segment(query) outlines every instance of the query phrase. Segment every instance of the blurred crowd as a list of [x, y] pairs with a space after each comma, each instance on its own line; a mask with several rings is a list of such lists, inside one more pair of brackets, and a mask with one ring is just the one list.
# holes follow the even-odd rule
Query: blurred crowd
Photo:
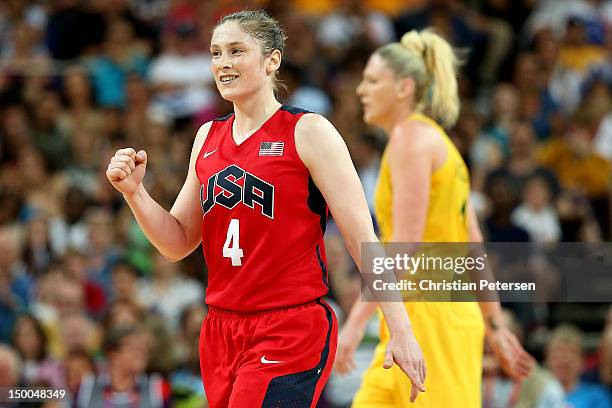
[[[130, 146], [148, 151], [147, 190], [169, 210], [185, 178], [193, 136], [202, 123], [230, 112], [232, 106], [218, 96], [208, 65], [211, 29], [221, 15], [248, 7], [267, 9], [286, 28], [287, 40], [280, 76], [287, 88], [279, 97], [284, 103], [320, 113], [330, 119], [345, 139], [364, 186], [371, 208], [379, 161], [386, 138], [379, 130], [365, 126], [355, 91], [369, 53], [412, 29], [433, 27], [459, 49], [465, 62], [460, 75], [462, 110], [458, 124], [448, 131], [471, 169], [472, 199], [488, 241], [537, 242], [606, 242], [612, 238], [612, 0], [253, 0], [7, 0], [0, 2], [0, 386], [43, 385], [67, 389], [73, 406], [206, 406], [198, 362], [198, 335], [205, 308], [206, 267], [200, 249], [180, 263], [169, 263], [151, 247], [120, 196], [105, 178], [107, 162], [118, 148]], [[609, 407], [612, 378], [612, 319], [608, 304], [509, 304], [506, 316], [542, 365], [526, 384], [519, 385], [504, 377], [492, 359], [485, 358], [482, 407], [537, 406]], [[331, 301], [341, 319], [360, 292], [359, 276], [332, 223], [326, 237], [332, 281]], [[321, 406], [346, 407], [357, 384], [332, 379]]]

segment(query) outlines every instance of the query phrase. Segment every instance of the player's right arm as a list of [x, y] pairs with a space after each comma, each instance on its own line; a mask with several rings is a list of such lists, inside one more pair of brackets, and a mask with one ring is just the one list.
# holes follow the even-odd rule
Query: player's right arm
[[138, 223], [149, 240], [159, 251], [166, 258], [171, 261], [178, 261], [191, 253], [199, 244], [201, 240], [201, 209], [199, 199], [200, 184], [196, 174], [195, 165], [198, 155], [210, 128], [212, 122], [208, 122], [201, 127], [197, 133], [193, 144], [187, 176], [171, 210], [167, 211], [162, 207], [148, 194], [142, 182], [146, 170], [147, 156], [144, 150], [137, 152], [132, 148], [119, 149], [111, 159], [106, 172], [107, 177], [113, 186], [121, 193], [131, 209]]

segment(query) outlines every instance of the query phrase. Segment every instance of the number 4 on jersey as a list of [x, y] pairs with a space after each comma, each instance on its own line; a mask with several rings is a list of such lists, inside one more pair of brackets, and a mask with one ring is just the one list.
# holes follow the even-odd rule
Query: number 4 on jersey
[[239, 219], [231, 219], [228, 229], [227, 234], [226, 240], [223, 247], [223, 257], [231, 258], [232, 262], [232, 266], [241, 266], [242, 264], [241, 258], [243, 257], [243, 252], [239, 245]]

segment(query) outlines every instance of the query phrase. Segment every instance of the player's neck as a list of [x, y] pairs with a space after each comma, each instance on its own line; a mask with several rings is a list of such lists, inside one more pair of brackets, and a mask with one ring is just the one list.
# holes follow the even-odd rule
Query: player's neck
[[404, 121], [414, 112], [412, 106], [405, 106], [402, 104], [396, 104], [394, 109], [390, 110], [386, 116], [382, 121], [381, 119], [380, 125], [385, 131], [390, 136], [393, 130], [393, 129]]
[[233, 126], [233, 136], [237, 143], [239, 143], [257, 130], [279, 109], [281, 105], [275, 98], [273, 92], [261, 97], [252, 97], [238, 103], [234, 103], [234, 108], [235, 118]]

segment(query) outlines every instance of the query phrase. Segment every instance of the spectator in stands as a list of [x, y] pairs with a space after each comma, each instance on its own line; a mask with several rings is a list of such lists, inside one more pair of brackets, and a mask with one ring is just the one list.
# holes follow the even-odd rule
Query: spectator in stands
[[612, 163], [596, 153], [592, 147], [593, 127], [593, 118], [585, 110], [580, 110], [573, 116], [572, 124], [568, 132], [561, 137], [555, 138], [548, 143], [540, 154], [540, 163], [552, 169], [565, 189], [575, 194], [586, 197], [589, 201], [599, 225], [605, 236], [609, 236], [609, 203], [610, 179], [612, 175]]
[[82, 350], [73, 350], [63, 359], [64, 367], [64, 383], [71, 403], [78, 399], [78, 392], [82, 380], [88, 376], [95, 376], [95, 365], [93, 360], [87, 352]]
[[[26, 146], [32, 145], [31, 128], [31, 121], [26, 110], [25, 106], [18, 104], [11, 104], [2, 110], [3, 117], [1, 122], [2, 138], [2, 163], [5, 168], [15, 162], [19, 148]], [[11, 181], [5, 177], [1, 177], [4, 184]]]
[[62, 181], [54, 176], [54, 173], [49, 169], [44, 158], [38, 150], [30, 146], [25, 146], [18, 151], [17, 160], [14, 167], [7, 171], [7, 176], [16, 178], [16, 187], [22, 194], [24, 201], [24, 205], [21, 209], [21, 215], [22, 221], [25, 221], [38, 212], [49, 213], [57, 207], [55, 203], [61, 187]]
[[518, 193], [516, 184], [508, 177], [503, 175], [493, 175], [485, 182], [485, 192], [489, 199], [487, 214], [484, 231], [487, 241], [496, 242], [524, 242], [529, 241], [529, 235], [524, 229], [516, 225], [512, 220], [511, 215], [518, 202]]
[[415, 10], [409, 10], [405, 13], [400, 14], [395, 21], [395, 28], [396, 34], [400, 35], [413, 29], [421, 30], [429, 27], [433, 27], [456, 47], [470, 49], [470, 52], [465, 70], [468, 77], [473, 84], [480, 84], [479, 74], [482, 60], [486, 52], [487, 33], [477, 26], [468, 12], [469, 10], [460, 2], [452, 0], [433, 0], [426, 3], [422, 8]]
[[71, 134], [74, 129], [78, 126], [92, 131], [98, 133], [102, 127], [103, 116], [95, 103], [95, 98], [88, 73], [85, 67], [80, 65], [71, 65], [66, 68], [62, 82], [62, 88], [63, 100], [66, 108], [61, 114], [59, 118], [60, 125], [66, 133]]
[[170, 396], [168, 386], [159, 375], [147, 375], [146, 371], [150, 345], [146, 335], [142, 328], [137, 326], [120, 328], [113, 330], [106, 335], [104, 342], [104, 350], [108, 358], [108, 366], [106, 371], [94, 376], [88, 376], [81, 382], [76, 403], [76, 407], [85, 408], [111, 406], [126, 406], [160, 408], [169, 406]]
[[86, 251], [88, 244], [88, 229], [85, 220], [85, 213], [89, 204], [89, 198], [82, 188], [74, 186], [69, 188], [65, 191], [59, 211], [50, 221], [50, 225], [51, 243], [55, 253], [61, 256], [65, 253], [67, 249], [72, 248], [81, 251]]
[[23, 381], [30, 386], [38, 386], [43, 385], [56, 387], [58, 388], [64, 386], [61, 376], [61, 366], [60, 362], [48, 356], [47, 336], [43, 328], [36, 318], [30, 315], [21, 315], [17, 320], [14, 327], [12, 339], [15, 347], [22, 359], [22, 373]]
[[510, 130], [509, 153], [505, 161], [501, 163], [499, 167], [490, 172], [489, 177], [496, 175], [503, 175], [509, 177], [517, 188], [519, 192], [522, 192], [527, 182], [534, 177], [539, 177], [544, 180], [547, 184], [553, 199], [559, 194], [559, 183], [553, 171], [539, 164], [537, 158], [537, 142], [533, 128], [529, 122], [523, 121], [519, 121], [514, 124]]
[[139, 145], [143, 144], [146, 133], [146, 127], [151, 119], [148, 111], [150, 103], [151, 91], [143, 78], [135, 73], [127, 74], [125, 87], [126, 101], [125, 112], [123, 116], [123, 124], [127, 139], [133, 143]]
[[62, 358], [64, 358], [72, 352], [82, 350], [91, 353], [99, 351], [101, 340], [101, 333], [97, 323], [90, 319], [85, 314], [72, 313], [62, 318], [59, 325], [61, 334]]
[[606, 194], [612, 165], [592, 150], [591, 144], [592, 136], [592, 122], [587, 112], [580, 110], [573, 118], [570, 128], [565, 135], [561, 135], [552, 139], [544, 148], [539, 157], [541, 164], [550, 168], [554, 171], [562, 184], [566, 189], [583, 191], [588, 197], [598, 197]]
[[136, 299], [138, 295], [139, 284], [138, 279], [138, 274], [134, 267], [125, 262], [118, 262], [113, 268], [111, 273], [112, 277], [112, 288], [111, 293], [113, 296], [114, 300], [127, 300]]
[[48, 230], [48, 219], [44, 215], [34, 214], [27, 224], [27, 229], [24, 246], [22, 252], [22, 258], [25, 262], [28, 273], [38, 278], [50, 265], [54, 258], [50, 242]]
[[535, 176], [540, 177], [546, 182], [554, 197], [558, 196], [559, 190], [559, 183], [553, 172], [549, 169], [540, 165], [537, 160], [537, 151], [538, 147], [535, 133], [533, 127], [529, 122], [521, 121], [512, 128], [510, 136], [510, 156], [505, 165], [507, 171], [517, 184], [520, 190], [522, 191], [527, 181]]
[[142, 323], [145, 319], [145, 315], [140, 305], [133, 300], [129, 299], [118, 299], [111, 303], [107, 312], [103, 320], [104, 333], [108, 333], [113, 330], [122, 327], [127, 327]]
[[111, 272], [112, 268], [120, 259], [120, 250], [115, 243], [116, 232], [115, 227], [115, 221], [109, 211], [101, 208], [92, 208], [87, 213], [86, 218], [88, 233], [88, 242], [89, 246], [86, 255], [88, 260], [87, 267], [88, 276], [102, 286], [107, 294], [110, 292], [111, 284]]
[[[79, 282], [66, 276], [65, 278], [57, 282], [57, 286], [55, 290], [57, 294], [56, 309], [60, 320], [72, 314], [85, 314], [86, 309], [85, 298], [85, 294], [83, 288]], [[64, 268], [62, 264], [62, 272]]]
[[331, 112], [332, 105], [330, 100], [326, 93], [315, 87], [304, 82], [304, 76], [301, 68], [291, 63], [283, 63], [283, 70], [280, 74], [280, 78], [287, 88], [287, 104], [293, 106], [299, 106], [312, 112], [318, 113], [324, 116], [328, 116]]
[[144, 77], [147, 71], [148, 59], [146, 52], [134, 39], [133, 29], [129, 22], [122, 18], [116, 17], [111, 20], [107, 26], [102, 54], [89, 60], [87, 64], [91, 73], [98, 104], [102, 107], [124, 107], [126, 102], [125, 91], [126, 78], [129, 73], [136, 74]]
[[287, 30], [286, 35], [287, 36], [285, 49], [286, 55], [283, 55], [283, 63], [288, 60], [293, 64], [302, 68], [306, 82], [322, 88], [324, 88], [329, 80], [330, 71], [339, 68], [325, 58], [320, 58], [321, 50], [317, 41], [317, 25], [315, 21], [302, 14], [293, 12], [288, 12], [281, 21], [282, 26]]
[[70, 163], [66, 168], [64, 173], [70, 185], [81, 186], [85, 189], [88, 195], [94, 197], [99, 188], [97, 177], [97, 172], [99, 164], [102, 158], [102, 151], [107, 142], [102, 138], [98, 138], [94, 132], [84, 127], [78, 126], [72, 131], [70, 145], [72, 158]]
[[561, 235], [561, 227], [552, 200], [553, 196], [547, 181], [540, 177], [534, 175], [526, 184], [523, 191], [523, 202], [512, 212], [511, 219], [516, 225], [526, 230], [529, 234], [531, 241], [547, 243], [560, 241]]
[[495, 143], [506, 159], [510, 153], [510, 135], [513, 129], [520, 119], [519, 104], [519, 94], [517, 89], [514, 85], [507, 83], [503, 83], [496, 86], [493, 92], [490, 116], [482, 138], [475, 143], [474, 149], [481, 150], [485, 148], [487, 143]]
[[90, 327], [93, 323], [86, 317], [86, 307], [83, 288], [79, 282], [63, 276], [63, 266], [60, 266], [62, 275], [53, 277], [45, 282], [49, 286], [45, 289], [51, 296], [48, 316], [42, 321], [49, 338], [49, 351], [55, 358], [63, 358], [70, 349], [81, 347], [92, 337]]
[[556, 328], [552, 333], [547, 343], [545, 352], [547, 366], [562, 385], [566, 393], [566, 403], [575, 408], [607, 408], [612, 406], [612, 402], [608, 391], [604, 388], [595, 384], [584, 382], [579, 379], [583, 369], [583, 362], [582, 333], [575, 327], [568, 325], [563, 325]]
[[80, 284], [85, 295], [86, 309], [88, 314], [95, 317], [100, 317], [107, 307], [107, 296], [102, 285], [91, 279], [87, 275], [87, 260], [84, 254], [75, 250], [69, 250], [65, 255], [63, 259], [64, 267], [64, 273], [66, 277]]
[[523, 52], [518, 55], [515, 67], [513, 80], [516, 85], [519, 92], [519, 114], [523, 120], [530, 122], [536, 135], [539, 140], [546, 140], [550, 135], [551, 129], [551, 116], [560, 109], [559, 108], [548, 88], [548, 73], [542, 65], [542, 63], [537, 54], [530, 52]]
[[551, 79], [557, 68], [557, 63], [560, 45], [556, 39], [553, 30], [549, 28], [542, 28], [534, 35], [532, 44], [534, 49], [535, 54], [540, 64], [540, 68], [541, 78], [544, 82], [548, 96], [552, 99], [552, 95], [550, 87], [551, 83]]
[[584, 16], [575, 14], [568, 17], [566, 21], [564, 34], [559, 51], [557, 66], [551, 80], [550, 89], [554, 99], [561, 107], [564, 112], [571, 114], [578, 108], [581, 102], [581, 89], [590, 69], [595, 66], [604, 62], [607, 58], [605, 48], [600, 45], [590, 42], [588, 36], [588, 22]]
[[35, 145], [44, 158], [49, 170], [54, 171], [63, 169], [68, 163], [70, 159], [70, 145], [69, 136], [66, 132], [60, 125], [59, 118], [61, 111], [60, 99], [58, 93], [50, 91], [42, 93], [40, 100], [36, 102], [34, 115], [33, 130], [32, 134]]
[[36, 289], [30, 299], [29, 309], [31, 312], [42, 325], [47, 333], [51, 335], [49, 327], [55, 325], [58, 319], [57, 312], [57, 304], [58, 292], [56, 288], [61, 285], [65, 277], [61, 268], [57, 265], [53, 265], [38, 279]]
[[317, 40], [324, 51], [327, 58], [332, 61], [341, 61], [347, 51], [356, 44], [366, 45], [375, 48], [395, 40], [396, 36], [392, 21], [387, 15], [368, 8], [361, 0], [342, 0], [337, 8], [331, 13], [324, 15], [318, 25]]
[[173, 329], [179, 326], [180, 315], [183, 309], [187, 306], [196, 303], [203, 303], [204, 299], [204, 292], [200, 283], [192, 279], [183, 276], [176, 263], [172, 263], [165, 259], [157, 250], [153, 255], [154, 268], [151, 280], [143, 284], [139, 292], [138, 299], [148, 310], [160, 313], [166, 321], [169, 327]]
[[13, 75], [21, 76], [37, 74], [50, 68], [50, 62], [46, 50], [37, 40], [36, 29], [23, 19], [12, 27], [10, 39], [0, 54], [0, 67]]
[[154, 91], [154, 95], [152, 108], [161, 115], [172, 118], [181, 117], [194, 114], [202, 110], [209, 109], [215, 103], [216, 99], [210, 87], [213, 79], [210, 70], [205, 68], [210, 64], [210, 53], [199, 50], [196, 43], [197, 35], [197, 28], [193, 22], [185, 21], [171, 22], [162, 35], [163, 52], [152, 60], [148, 76]]

